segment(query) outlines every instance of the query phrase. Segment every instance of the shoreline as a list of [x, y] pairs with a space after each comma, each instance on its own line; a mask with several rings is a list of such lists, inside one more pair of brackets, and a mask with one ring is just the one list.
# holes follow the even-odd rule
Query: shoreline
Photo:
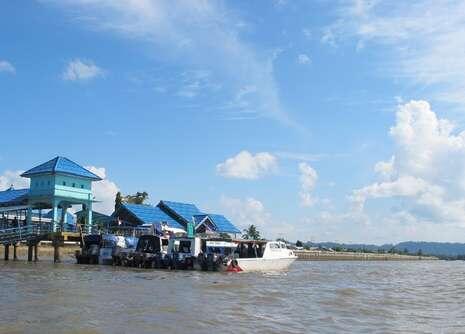
[[[414, 261], [439, 260], [439, 258], [432, 256], [421, 256], [411, 255], [389, 254], [368, 253], [346, 252], [313, 251], [298, 251], [294, 250], [294, 252], [298, 257], [298, 261]], [[75, 259], [75, 252], [80, 249], [79, 245], [67, 245], [60, 248], [60, 255], [62, 260], [66, 260]], [[45, 244], [38, 247], [38, 256], [39, 260], [51, 260], [53, 261], [54, 249], [51, 245]], [[18, 261], [27, 260], [27, 245], [19, 245], [17, 248]], [[0, 247], [0, 261], [4, 261], [4, 247]], [[12, 250], [10, 250], [10, 261], [13, 261], [12, 255]]]
[[432, 256], [400, 255], [401, 254], [390, 254], [368, 253], [346, 252], [313, 251], [298, 251], [294, 250], [294, 253], [298, 256], [298, 260], [305, 261], [329, 261], [333, 260], [342, 261], [415, 261], [436, 260], [440, 260], [436, 257]]

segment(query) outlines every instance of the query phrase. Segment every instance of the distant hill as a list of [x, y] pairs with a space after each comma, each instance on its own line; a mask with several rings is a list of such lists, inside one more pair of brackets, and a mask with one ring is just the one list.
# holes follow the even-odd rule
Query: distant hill
[[447, 256], [454, 257], [462, 255], [465, 255], [465, 243], [428, 242], [409, 241], [396, 244], [372, 245], [374, 244], [349, 244], [330, 242], [321, 242], [317, 243], [307, 242], [306, 245], [312, 247], [320, 247], [336, 249], [360, 250], [364, 250], [372, 252], [376, 252], [380, 250], [384, 251], [388, 251], [394, 248], [396, 251], [406, 251], [411, 254], [417, 254], [420, 250], [423, 255]]

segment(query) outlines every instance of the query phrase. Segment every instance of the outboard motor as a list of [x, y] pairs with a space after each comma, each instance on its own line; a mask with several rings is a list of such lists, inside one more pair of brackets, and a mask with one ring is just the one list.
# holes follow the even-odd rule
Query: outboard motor
[[218, 271], [223, 262], [223, 256], [219, 255], [221, 254], [212, 253], [210, 254], [208, 254], [206, 263], [207, 265], [207, 270], [212, 271]]

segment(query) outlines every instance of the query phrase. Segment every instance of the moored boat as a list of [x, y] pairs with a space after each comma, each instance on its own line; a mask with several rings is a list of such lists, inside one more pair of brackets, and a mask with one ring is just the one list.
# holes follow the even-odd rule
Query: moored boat
[[242, 241], [238, 241], [238, 245], [233, 257], [228, 260], [225, 264], [225, 270], [230, 272], [253, 271], [277, 271], [287, 269], [297, 258], [293, 251], [287, 248], [285, 242], [275, 241], [240, 240]]

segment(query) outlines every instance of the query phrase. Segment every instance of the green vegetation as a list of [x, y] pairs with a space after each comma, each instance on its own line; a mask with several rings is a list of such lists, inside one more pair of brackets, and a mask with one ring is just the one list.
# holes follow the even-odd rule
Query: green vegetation
[[252, 240], [260, 240], [261, 238], [260, 233], [256, 227], [256, 226], [252, 224], [248, 228], [243, 230], [243, 234], [242, 237], [243, 239]]
[[137, 192], [136, 194], [123, 196], [120, 191], [117, 193], [115, 197], [115, 212], [123, 203], [136, 204], [143, 204], [147, 200], [149, 196], [147, 192], [143, 191], [144, 192]]
[[123, 202], [123, 197], [121, 193], [122, 192], [117, 192], [116, 196], [115, 197], [115, 211], [117, 211], [122, 204]]

